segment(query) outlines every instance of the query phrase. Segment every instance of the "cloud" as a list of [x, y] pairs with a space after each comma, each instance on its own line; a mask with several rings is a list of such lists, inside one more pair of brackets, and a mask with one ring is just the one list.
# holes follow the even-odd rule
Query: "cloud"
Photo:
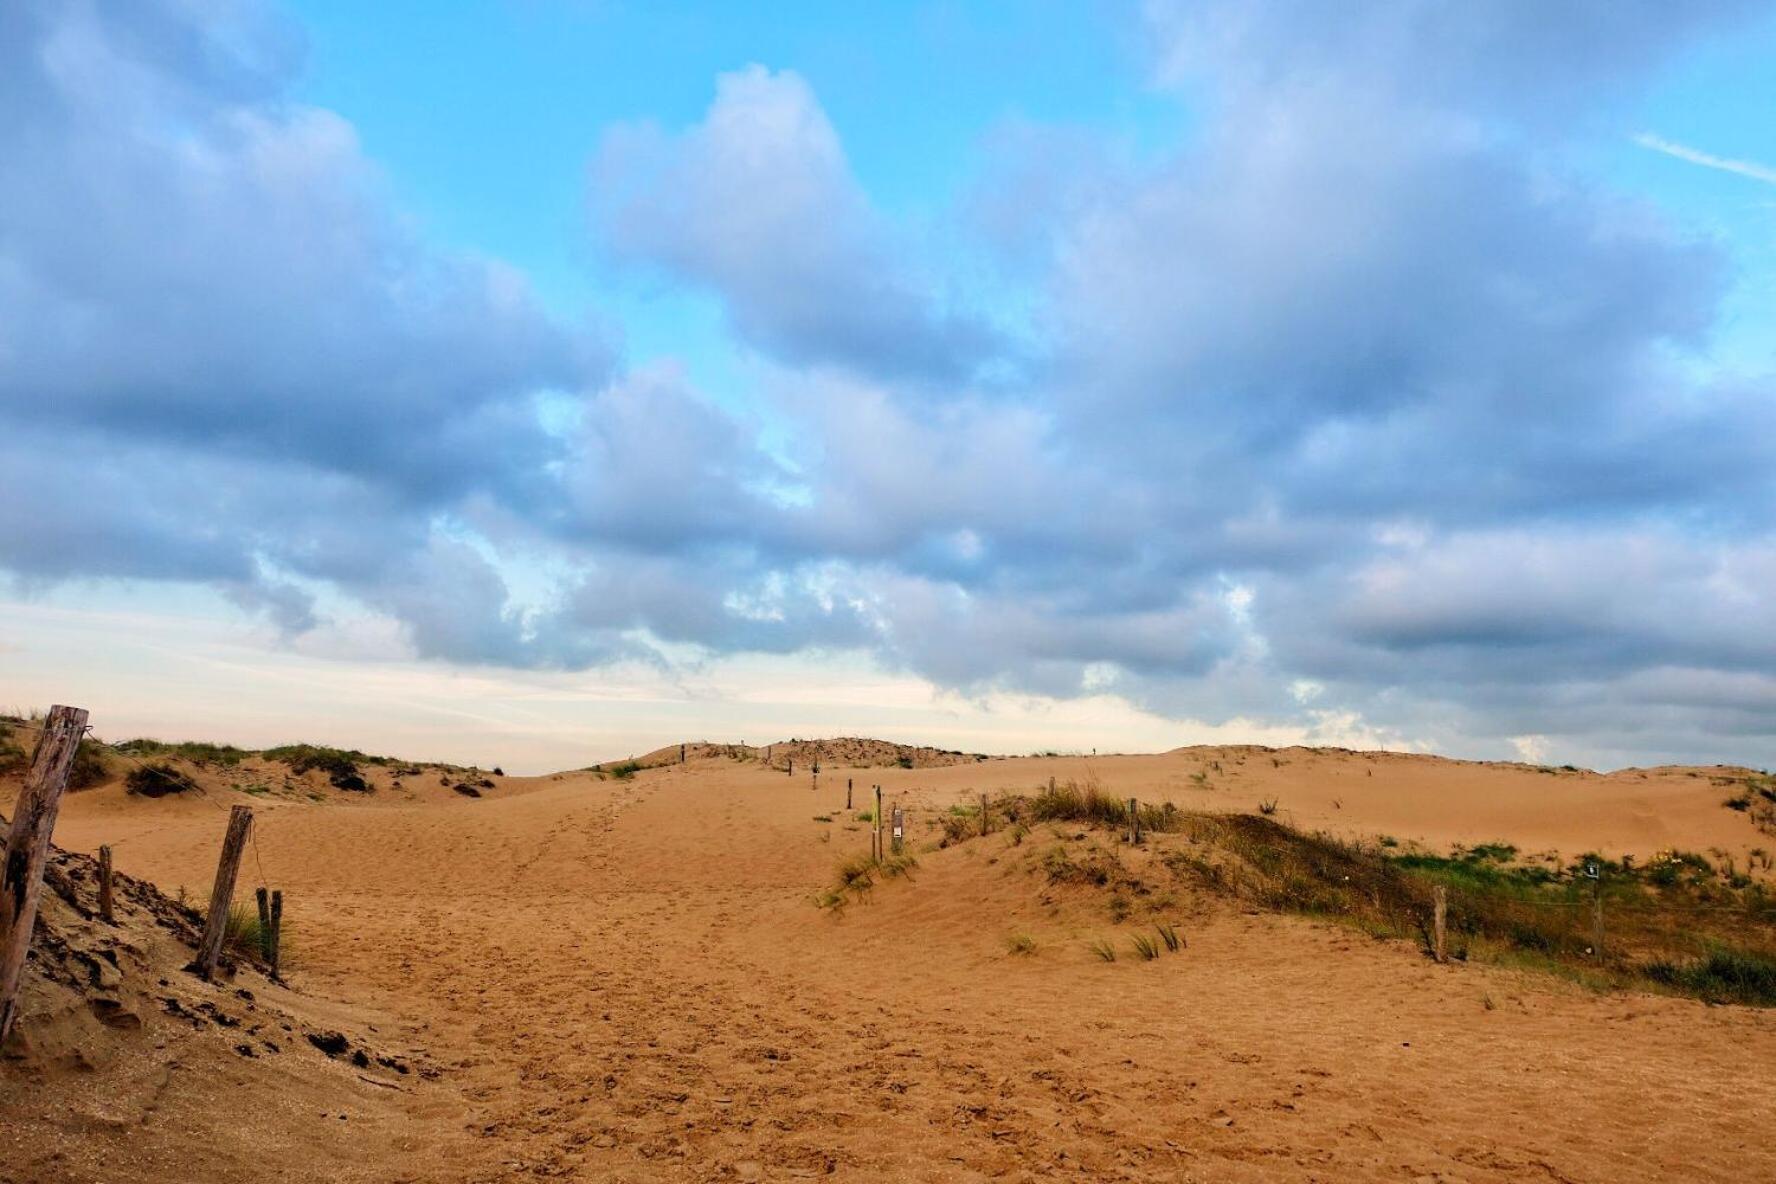
[[220, 30], [180, 5], [13, 5], [0, 21], [0, 567], [37, 591], [88, 578], [209, 585], [292, 635], [356, 613], [328, 637], [399, 635], [415, 655], [457, 664], [578, 669], [640, 659], [674, 669], [736, 654], [858, 655], [973, 696], [1114, 696], [1172, 718], [1592, 763], [1627, 754], [1748, 755], [1776, 733], [1776, 634], [1761, 592], [1776, 574], [1769, 378], [1714, 373], [1706, 353], [1733, 262], [1722, 249], [1569, 166], [1567, 152], [1681, 45], [1727, 26], [1739, 7], [1446, 5], [1402, 1], [1334, 15], [1318, 4], [1152, 6], [1144, 29], [1157, 81], [1196, 115], [1187, 138], [1134, 160], [1076, 128], [993, 137], [966, 212], [1004, 271], [984, 284], [926, 261], [917, 234], [872, 203], [807, 81], [756, 66], [720, 77], [705, 117], [683, 130], [611, 129], [590, 168], [594, 231], [608, 256], [720, 299], [757, 398], [714, 400], [668, 358], [617, 369], [606, 347], [547, 314], [511, 267], [425, 241], [391, 200], [346, 119], [292, 99], [299, 39], [247, 6]]
[[773, 72], [757, 65], [718, 77], [716, 95], [702, 122], [674, 136], [648, 124], [608, 131], [592, 170], [591, 203], [605, 245], [620, 260], [649, 264], [720, 295], [735, 329], [745, 340], [789, 362], [838, 365], [868, 374], [946, 382], [965, 381], [1001, 348], [996, 331], [977, 315], [946, 305], [936, 280], [920, 272], [892, 227], [876, 212], [850, 172], [839, 138], [806, 81], [793, 71]]
[[1738, 175], [1767, 184], [1776, 185], [1776, 168], [1748, 160], [1720, 157], [1650, 133], [1640, 133], [1633, 137], [1635, 143], [1645, 148], [1700, 166]]

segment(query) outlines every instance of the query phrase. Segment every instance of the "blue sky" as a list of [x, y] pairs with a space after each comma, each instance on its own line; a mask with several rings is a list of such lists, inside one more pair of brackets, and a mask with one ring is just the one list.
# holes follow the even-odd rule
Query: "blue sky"
[[16, 702], [84, 700], [110, 728], [266, 742], [302, 736], [537, 768], [682, 738], [853, 730], [991, 749], [1157, 747], [1209, 738], [1366, 744], [1612, 765], [1672, 759], [1766, 763], [1776, 716], [1771, 374], [1776, 373], [1776, 10], [1767, 4], [1302, 3], [1011, 3], [660, 5], [529, 0], [471, 5], [29, 0], [0, 16], [0, 561], [9, 589], [0, 668]]

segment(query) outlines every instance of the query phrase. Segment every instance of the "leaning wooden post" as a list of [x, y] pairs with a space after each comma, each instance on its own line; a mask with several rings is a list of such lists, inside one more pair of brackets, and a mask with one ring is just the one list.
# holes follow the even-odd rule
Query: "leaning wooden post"
[[272, 978], [277, 979], [279, 975], [281, 940], [281, 920], [283, 908], [282, 890], [274, 890], [271, 894], [270, 917], [270, 950], [268, 959]]
[[199, 976], [207, 980], [214, 975], [225, 938], [236, 878], [252, 820], [252, 808], [242, 805], [232, 807], [210, 902], [208, 918], [199, 949], [197, 968]]
[[1447, 888], [1440, 884], [1433, 887], [1434, 908], [1433, 913], [1433, 954], [1435, 962], [1442, 963], [1447, 962], [1446, 930], [1447, 910]]
[[111, 848], [107, 845], [99, 848], [99, 909], [101, 920], [106, 923], [114, 923], [113, 867]]
[[43, 874], [59, 804], [77, 748], [85, 732], [88, 714], [85, 709], [54, 705], [43, 724], [23, 787], [16, 802], [0, 871], [0, 1043], [4, 1043], [16, 1017], [16, 998], [34, 927]]

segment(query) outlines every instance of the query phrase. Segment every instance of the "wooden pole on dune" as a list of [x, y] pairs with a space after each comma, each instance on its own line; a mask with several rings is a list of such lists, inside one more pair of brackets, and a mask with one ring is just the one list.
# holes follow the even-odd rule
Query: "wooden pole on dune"
[[1128, 801], [1129, 829], [1129, 842], [1133, 845], [1138, 845], [1141, 841], [1138, 799], [1131, 797]]
[[38, 738], [24, 785], [15, 804], [0, 872], [0, 1043], [4, 1042], [16, 1017], [16, 998], [35, 923], [42, 878], [59, 804], [78, 745], [85, 733], [88, 711], [59, 705], [52, 707]]
[[253, 816], [251, 807], [236, 804], [231, 811], [211, 898], [206, 926], [201, 940], [196, 968], [200, 977], [209, 980], [214, 975], [225, 938], [236, 878]]
[[1435, 962], [1442, 963], [1447, 961], [1446, 927], [1447, 915], [1447, 888], [1440, 884], [1433, 887], [1433, 954]]
[[258, 936], [261, 955], [269, 966], [271, 958], [271, 921], [268, 889], [263, 885], [254, 890], [259, 920], [259, 929]]
[[279, 976], [281, 941], [281, 920], [283, 909], [283, 899], [281, 890], [274, 890], [271, 895], [270, 918], [271, 916], [269, 961], [272, 978], [276, 980]]
[[989, 833], [989, 819], [988, 796], [985, 792], [980, 797], [980, 830], [983, 837]]
[[853, 786], [852, 779], [848, 778], [847, 780], [845, 809], [849, 811], [853, 808]]
[[883, 856], [883, 845], [882, 840], [883, 832], [882, 807], [883, 797], [880, 785], [875, 785], [874, 790], [875, 809], [873, 815], [874, 855], [879, 862]]
[[108, 924], [115, 923], [114, 905], [113, 866], [111, 848], [107, 845], [99, 848], [99, 909], [101, 920]]

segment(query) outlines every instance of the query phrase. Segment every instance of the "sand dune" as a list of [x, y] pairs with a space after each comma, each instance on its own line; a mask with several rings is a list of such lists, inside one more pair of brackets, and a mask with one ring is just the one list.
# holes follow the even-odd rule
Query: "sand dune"
[[[1249, 810], [1271, 799], [1300, 825], [1426, 845], [1508, 841], [1526, 852], [1651, 854], [1671, 846], [1736, 854], [1776, 843], [1722, 803], [1733, 770], [1669, 769], [1590, 774], [1377, 753], [1219, 748], [1127, 757], [998, 759], [919, 767], [827, 765], [819, 781], [719, 755], [617, 778], [589, 773], [499, 779], [476, 800], [451, 789], [451, 777], [374, 771], [374, 793], [342, 793], [312, 778], [251, 796], [231, 790], [243, 771], [194, 770], [208, 794], [143, 801], [112, 785], [68, 798], [56, 842], [76, 852], [111, 843], [122, 871], [198, 897], [207, 889], [227, 803], [255, 805], [259, 839], [248, 867], [287, 892], [294, 957], [289, 1012], [346, 1027], [440, 1072], [386, 1089], [364, 1084], [309, 1046], [247, 1061], [230, 1051], [231, 1032], [151, 1012], [132, 1052], [89, 1067], [11, 1063], [0, 1078], [0, 1112], [19, 1117], [0, 1141], [0, 1180], [94, 1180], [231, 1179], [408, 1181], [796, 1179], [1465, 1180], [1775, 1179], [1776, 1014], [1643, 994], [1594, 994], [1556, 979], [1483, 965], [1433, 965], [1407, 945], [1195, 895], [1177, 901], [1188, 949], [1152, 963], [1095, 961], [1086, 939], [1115, 929], [1091, 900], [1043, 890], [1002, 836], [925, 852], [912, 878], [887, 882], [835, 917], [808, 903], [841, 856], [867, 848], [866, 828], [842, 811], [847, 777], [861, 810], [874, 783], [912, 810], [914, 843], [924, 843], [951, 802], [1089, 775], [1117, 794], [1205, 809]], [[1032, 935], [1034, 956], [1007, 953], [1010, 931]]]

